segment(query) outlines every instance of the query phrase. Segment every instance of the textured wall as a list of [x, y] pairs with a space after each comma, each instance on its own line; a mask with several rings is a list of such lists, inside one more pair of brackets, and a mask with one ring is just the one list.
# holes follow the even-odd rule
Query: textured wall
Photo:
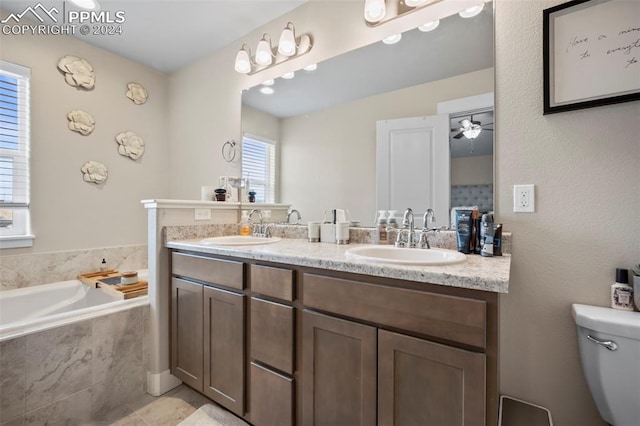
[[[2, 250], [2, 255], [43, 252], [138, 244], [146, 244], [146, 213], [139, 201], [146, 198], [165, 198], [168, 194], [168, 179], [166, 171], [168, 161], [167, 108], [168, 77], [145, 67], [69, 36], [19, 35], [2, 35], [1, 59], [31, 68], [31, 205], [33, 233], [36, 237], [33, 248]], [[93, 66], [96, 77], [95, 89], [88, 91], [79, 90], [66, 84], [63, 75], [57, 70], [57, 63], [65, 54], [85, 58]], [[115, 134], [131, 129], [144, 138], [146, 149], [144, 155], [136, 162], [118, 154]], [[94, 132], [86, 137], [68, 129], [67, 112], [80, 108], [90, 113], [97, 123]], [[109, 177], [104, 185], [98, 186], [84, 182], [80, 168], [89, 160], [101, 161], [109, 168]], [[149, 100], [144, 105], [136, 105], [124, 96], [129, 82], [139, 82], [149, 91]]]
[[[543, 116], [542, 10], [564, 2], [534, 0], [524, 1], [498, 0], [496, 7], [496, 82], [497, 210], [506, 230], [513, 232], [513, 255], [509, 295], [501, 297], [501, 392], [540, 404], [551, 409], [555, 425], [603, 425], [593, 403], [581, 370], [575, 328], [570, 312], [570, 305], [575, 302], [607, 306], [615, 268], [640, 263], [640, 223], [637, 219], [640, 208], [640, 119], [640, 102], [636, 102]], [[512, 184], [536, 184], [536, 214], [512, 214]]]

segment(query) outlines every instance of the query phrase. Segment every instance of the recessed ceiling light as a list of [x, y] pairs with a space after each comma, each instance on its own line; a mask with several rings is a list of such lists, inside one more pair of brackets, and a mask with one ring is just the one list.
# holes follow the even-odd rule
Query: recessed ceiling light
[[418, 29], [423, 32], [427, 32], [431, 31], [435, 29], [439, 26], [439, 20], [434, 20], [436, 21], [431, 21], [422, 25], [419, 26]]
[[302, 68], [306, 71], [315, 71], [317, 68], [318, 67], [316, 63], [303, 67], [305, 68]]
[[268, 80], [262, 83], [265, 86], [270, 86], [274, 85], [275, 82], [274, 79], [269, 79], [271, 80]]
[[266, 86], [264, 86], [260, 88], [260, 91], [262, 94], [269, 95], [273, 94], [275, 92], [273, 88]]
[[388, 44], [393, 44], [397, 43], [401, 40], [402, 36], [401, 34], [395, 34], [382, 39], [383, 43]]
[[97, 0], [69, 0], [70, 2], [79, 7], [84, 9], [91, 10], [97, 10], [101, 7]]
[[469, 18], [473, 17], [477, 15], [483, 10], [484, 4], [485, 3], [481, 3], [481, 4], [468, 8], [460, 12], [459, 13], [460, 16], [464, 18]]
[[282, 75], [282, 78], [287, 79], [291, 79], [295, 77], [295, 73], [293, 72], [289, 72]]

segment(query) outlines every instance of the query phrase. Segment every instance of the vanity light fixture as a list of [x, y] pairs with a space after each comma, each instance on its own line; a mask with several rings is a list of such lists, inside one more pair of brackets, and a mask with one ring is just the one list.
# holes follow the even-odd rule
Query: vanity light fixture
[[470, 18], [476, 16], [483, 10], [484, 4], [485, 3], [479, 3], [478, 5], [471, 7], [459, 12], [459, 16], [463, 18]]
[[440, 21], [441, 20], [434, 20], [436, 21], [431, 21], [422, 25], [419, 26], [418, 29], [423, 32], [427, 32], [435, 30], [439, 25]]
[[278, 46], [274, 48], [271, 42], [271, 37], [265, 33], [262, 38], [257, 44], [255, 56], [251, 57], [251, 52], [246, 43], [242, 45], [236, 56], [235, 65], [235, 70], [240, 73], [251, 75], [275, 65], [307, 53], [312, 49], [312, 42], [311, 38], [308, 34], [304, 34], [296, 39], [294, 25], [289, 21], [280, 36]]
[[380, 21], [385, 17], [386, 13], [386, 9], [385, 0], [365, 0], [364, 15], [364, 19], [368, 22], [372, 23], [376, 23]]
[[382, 41], [384, 43], [389, 45], [398, 43], [401, 39], [402, 38], [402, 34], [398, 33], [399, 34], [394, 34], [384, 38]]
[[274, 57], [271, 45], [271, 39], [268, 34], [264, 34], [262, 39], [259, 41], [256, 49], [255, 60], [257, 64], [265, 66], [271, 65]]
[[[411, 7], [417, 7], [422, 5], [426, 3], [428, 1], [426, 0], [404, 0], [405, 5]], [[432, 1], [434, 0], [430, 0]]]

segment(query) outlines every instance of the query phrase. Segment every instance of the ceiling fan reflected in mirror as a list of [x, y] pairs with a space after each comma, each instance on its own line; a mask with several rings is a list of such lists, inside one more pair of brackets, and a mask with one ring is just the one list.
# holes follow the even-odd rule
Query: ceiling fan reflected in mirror
[[469, 118], [465, 118], [459, 121], [461, 127], [451, 129], [451, 132], [459, 132], [452, 137], [455, 139], [459, 139], [463, 137], [463, 136], [471, 140], [475, 139], [483, 130], [489, 131], [493, 131], [493, 129], [484, 128], [494, 123], [487, 123], [483, 124], [479, 121], [473, 120], [473, 114]]

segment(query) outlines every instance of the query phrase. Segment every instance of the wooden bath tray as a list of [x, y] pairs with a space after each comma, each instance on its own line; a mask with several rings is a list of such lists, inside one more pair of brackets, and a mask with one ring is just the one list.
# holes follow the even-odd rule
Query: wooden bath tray
[[85, 284], [95, 288], [100, 288], [104, 291], [117, 296], [123, 299], [128, 299], [147, 294], [148, 292], [148, 282], [145, 280], [139, 279], [137, 283], [126, 285], [120, 285], [120, 278], [123, 274], [115, 270], [105, 271], [88, 273], [79, 275], [78, 279]]

